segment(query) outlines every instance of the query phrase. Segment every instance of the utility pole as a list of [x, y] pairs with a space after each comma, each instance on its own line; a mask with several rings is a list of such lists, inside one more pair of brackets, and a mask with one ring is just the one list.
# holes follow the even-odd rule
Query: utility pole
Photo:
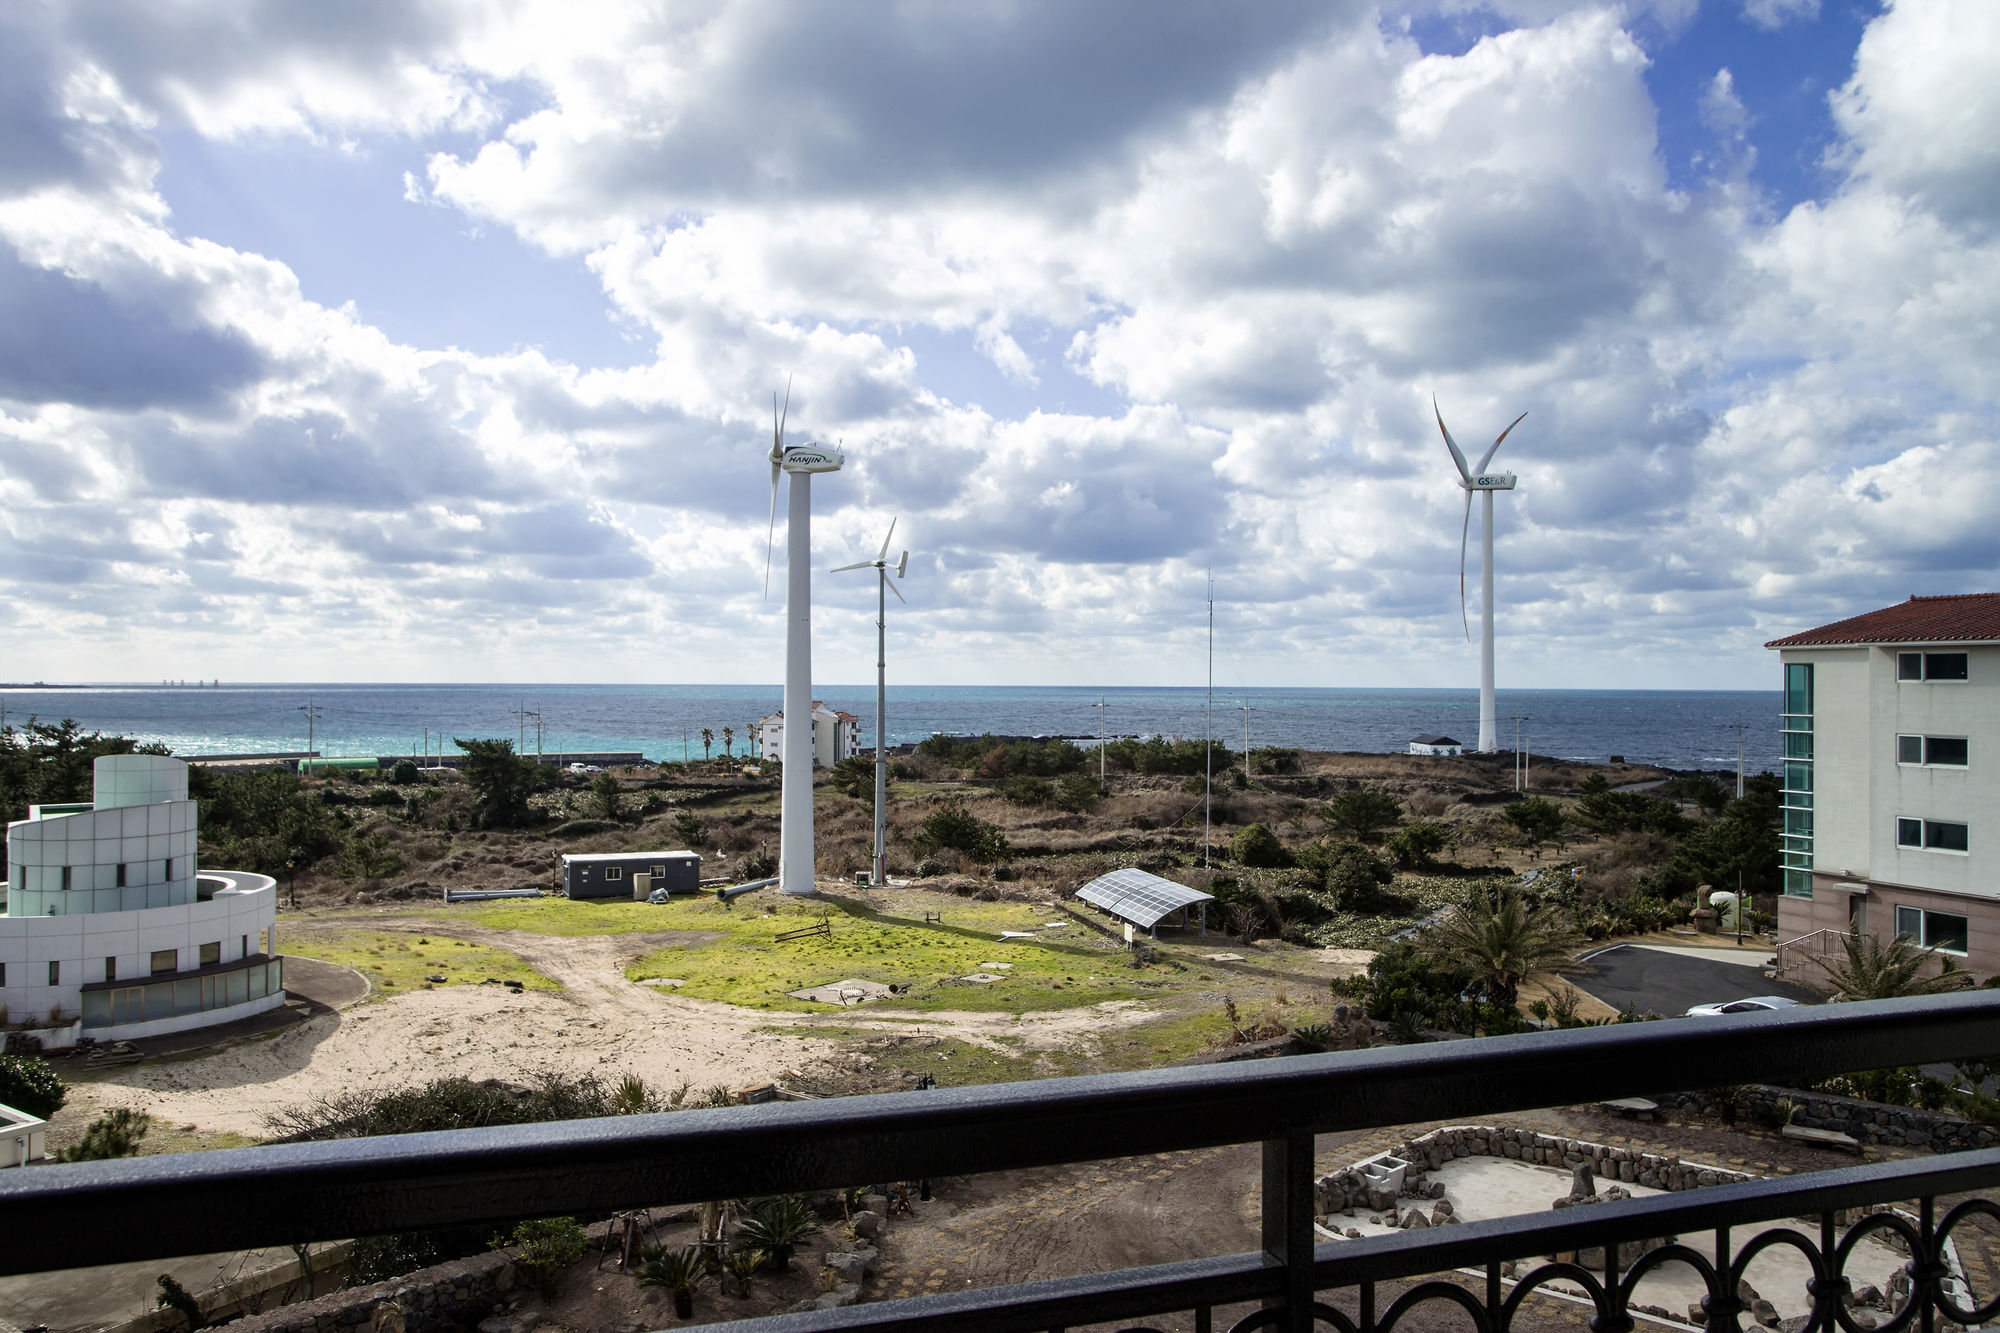
[[1244, 714], [1244, 778], [1247, 786], [1251, 776], [1250, 753], [1249, 715], [1252, 708], [1245, 699], [1241, 704]]
[[1513, 763], [1513, 770], [1514, 790], [1518, 791], [1522, 790], [1521, 766], [1522, 724], [1522, 717], [1517, 714], [1514, 719], [1516, 723], [1516, 744]]
[[537, 757], [538, 767], [543, 762], [542, 747], [542, 714], [539, 708], [533, 713], [537, 721]]
[[315, 749], [315, 730], [316, 718], [323, 710], [317, 709], [309, 695], [308, 703], [294, 710], [303, 712], [307, 716], [309, 730], [308, 741], [308, 758], [313, 756]]
[[1105, 721], [1105, 702], [1102, 695], [1098, 707], [1100, 714], [1100, 788], [1104, 787], [1106, 776], [1106, 745], [1107, 741]]
[[1736, 797], [1739, 801], [1745, 797], [1745, 774], [1743, 734], [1744, 724], [1740, 722], [1736, 726], [1738, 745], [1736, 784]]

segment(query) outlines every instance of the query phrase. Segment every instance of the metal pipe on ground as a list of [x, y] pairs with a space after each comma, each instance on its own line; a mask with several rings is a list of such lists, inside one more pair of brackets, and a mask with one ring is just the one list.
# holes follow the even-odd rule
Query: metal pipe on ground
[[773, 877], [717, 889], [717, 896], [720, 901], [727, 902], [739, 896], [778, 884], [780, 879]]

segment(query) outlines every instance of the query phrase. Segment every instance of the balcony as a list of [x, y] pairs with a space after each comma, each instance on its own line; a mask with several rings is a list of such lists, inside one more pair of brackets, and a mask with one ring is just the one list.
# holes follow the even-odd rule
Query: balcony
[[[1893, 1231], [1909, 1254], [1910, 1297], [1884, 1329], [1980, 1324], [2000, 1309], [1993, 1292], [1975, 1309], [1944, 1261], [1948, 1242], [1970, 1215], [2000, 1221], [2000, 1208], [1977, 1196], [1943, 1207], [1941, 1197], [1991, 1193], [2000, 1182], [2000, 1149], [1918, 1157], [1329, 1244], [1314, 1243], [1314, 1136], [1746, 1082], [1796, 1083], [1846, 1071], [1926, 1063], [2000, 1050], [2000, 993], [1978, 992], [1697, 1022], [1672, 1021], [1089, 1078], [90, 1163], [17, 1172], [0, 1185], [0, 1272], [15, 1273], [551, 1214], [602, 1215], [613, 1210], [1062, 1164], [1244, 1143], [1262, 1144], [1262, 1247], [1259, 1252], [747, 1321], [771, 1330], [1057, 1329], [1176, 1316], [1196, 1328], [1389, 1330], [1418, 1308], [1481, 1330], [1531, 1326], [1522, 1301], [1555, 1280], [1585, 1291], [1601, 1333], [1632, 1330], [1631, 1289], [1647, 1271], [1679, 1259], [1701, 1275], [1713, 1333], [1743, 1326], [1736, 1276], [1765, 1247], [1792, 1246], [1811, 1265], [1812, 1329], [1860, 1328], [1841, 1304], [1849, 1248], [1863, 1231]], [[1713, 1231], [1708, 1252], [1670, 1244], [1621, 1269], [1623, 1243]], [[1596, 1268], [1542, 1257], [1583, 1250], [1602, 1256]], [[1467, 1268], [1482, 1281], [1411, 1280]], [[1893, 1202], [1910, 1211], [1861, 1214], [1856, 1211]]]

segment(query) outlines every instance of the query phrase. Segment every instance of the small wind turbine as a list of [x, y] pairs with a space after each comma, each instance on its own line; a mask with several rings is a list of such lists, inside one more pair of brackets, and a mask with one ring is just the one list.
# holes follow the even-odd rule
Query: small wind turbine
[[789, 474], [786, 666], [783, 703], [780, 857], [779, 877], [781, 892], [799, 897], [816, 893], [812, 795], [814, 756], [812, 705], [810, 606], [810, 479], [813, 474], [838, 471], [845, 459], [839, 450], [814, 445], [786, 446], [782, 437], [788, 411], [790, 380], [782, 412], [773, 393], [774, 435], [769, 457], [771, 465], [771, 511], [767, 537], [766, 593], [767, 597], [780, 472]]
[[[887, 883], [886, 836], [886, 599], [884, 591], [893, 593], [906, 604], [906, 600], [889, 579], [890, 566], [886, 558], [896, 521], [893, 517], [891, 525], [876, 559], [837, 568], [829, 572], [845, 572], [867, 568], [878, 572], [878, 688], [877, 695], [874, 836], [871, 883], [879, 887]], [[896, 579], [904, 578], [910, 553], [904, 549], [893, 566]]]
[[1465, 620], [1465, 565], [1473, 493], [1482, 494], [1482, 623], [1479, 730], [1477, 751], [1492, 752], [1497, 748], [1497, 712], [1494, 688], [1494, 523], [1493, 492], [1515, 489], [1517, 478], [1512, 474], [1487, 474], [1487, 468], [1504, 439], [1526, 414], [1516, 418], [1500, 435], [1482, 457], [1476, 469], [1472, 468], [1444, 425], [1434, 397], [1434, 416], [1460, 475], [1460, 485], [1466, 492], [1466, 507], [1462, 531], [1460, 576], [1462, 621], [1469, 641], [1469, 622]]

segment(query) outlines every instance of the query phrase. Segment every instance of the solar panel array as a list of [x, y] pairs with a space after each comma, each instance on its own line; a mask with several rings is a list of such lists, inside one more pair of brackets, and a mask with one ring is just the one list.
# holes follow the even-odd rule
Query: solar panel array
[[1136, 868], [1126, 868], [1110, 872], [1093, 880], [1078, 890], [1077, 896], [1139, 926], [1150, 928], [1170, 913], [1184, 907], [1212, 900], [1212, 896]]

